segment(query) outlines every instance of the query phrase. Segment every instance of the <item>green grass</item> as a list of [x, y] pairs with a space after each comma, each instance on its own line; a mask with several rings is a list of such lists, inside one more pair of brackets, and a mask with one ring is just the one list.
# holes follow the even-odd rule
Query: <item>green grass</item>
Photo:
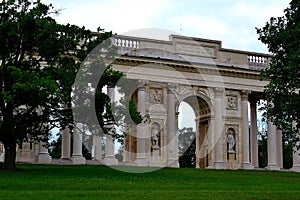
[[134, 174], [122, 172], [105, 166], [66, 166], [44, 165], [17, 165], [18, 171], [14, 172], [0, 171], [0, 200], [11, 199], [59, 199], [57, 200], [67, 199], [152, 199], [156, 200], [161, 199], [300, 199], [300, 174], [291, 172], [254, 171], [238, 170], [234, 171], [226, 170], [177, 169], [166, 168], [147, 173]]

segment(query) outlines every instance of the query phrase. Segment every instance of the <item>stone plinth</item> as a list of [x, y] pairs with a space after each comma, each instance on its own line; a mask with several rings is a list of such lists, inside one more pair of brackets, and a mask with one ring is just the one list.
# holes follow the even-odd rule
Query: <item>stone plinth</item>
[[71, 159], [73, 164], [78, 165], [82, 165], [86, 164], [86, 159], [81, 155], [74, 155], [73, 153], [72, 158], [73, 159]]
[[235, 169], [236, 162], [235, 157], [235, 152], [228, 152], [228, 168], [231, 169]]
[[38, 163], [41, 164], [51, 164], [52, 163], [52, 159], [50, 155], [47, 153], [39, 153], [38, 156]]
[[268, 164], [268, 166], [266, 168], [266, 169], [271, 170], [275, 170], [279, 171], [280, 170], [280, 166], [279, 168], [277, 164], [273, 164], [272, 163]]
[[159, 149], [153, 149], [152, 153], [151, 154], [150, 164], [148, 165], [153, 166], [160, 167], [162, 164], [161, 160], [160, 155]]
[[104, 158], [103, 163], [108, 166], [111, 166], [118, 165], [118, 160], [113, 156], [108, 156]]

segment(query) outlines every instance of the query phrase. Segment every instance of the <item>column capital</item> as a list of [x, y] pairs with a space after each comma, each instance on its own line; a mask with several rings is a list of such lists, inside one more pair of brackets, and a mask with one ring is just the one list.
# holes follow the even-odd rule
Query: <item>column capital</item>
[[257, 102], [261, 99], [254, 94], [256, 93], [250, 93], [252, 94], [248, 96], [248, 100], [250, 104], [250, 107], [256, 107], [257, 103]]
[[146, 85], [150, 82], [146, 80], [138, 80], [138, 89], [141, 90], [145, 90]]
[[214, 94], [216, 98], [220, 98], [223, 94], [225, 91], [225, 89], [224, 88], [216, 87], [214, 89], [213, 87]]
[[167, 89], [168, 93], [170, 93], [178, 87], [178, 84], [174, 83], [168, 83], [167, 85]]
[[244, 101], [248, 101], [248, 97], [251, 92], [252, 91], [247, 90], [243, 90], [240, 92], [241, 96], [241, 100]]

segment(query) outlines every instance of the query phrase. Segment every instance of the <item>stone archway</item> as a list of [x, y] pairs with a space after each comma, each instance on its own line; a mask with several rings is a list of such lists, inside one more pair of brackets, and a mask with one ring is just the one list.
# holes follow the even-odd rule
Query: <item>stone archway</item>
[[[211, 104], [208, 97], [202, 93], [198, 93], [194, 91], [188, 91], [190, 92], [184, 94], [180, 96], [177, 106], [177, 112], [179, 106], [181, 102], [184, 102], [191, 106], [195, 114], [196, 134], [196, 148], [195, 152], [196, 160], [196, 168], [206, 168], [212, 165], [211, 158], [211, 149], [209, 141], [210, 133], [209, 135], [210, 130], [211, 118], [212, 114], [211, 110]], [[181, 113], [176, 112], [179, 114]]]

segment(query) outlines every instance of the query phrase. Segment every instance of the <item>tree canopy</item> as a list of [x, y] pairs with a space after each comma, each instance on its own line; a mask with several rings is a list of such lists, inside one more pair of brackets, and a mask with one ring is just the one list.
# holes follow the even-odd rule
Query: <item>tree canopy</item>
[[264, 106], [265, 111], [265, 116], [269, 119], [280, 129], [284, 130], [283, 134], [288, 134], [292, 136], [294, 145], [299, 140], [300, 120], [300, 96], [299, 92], [300, 88], [300, 9], [299, 11], [300, 4], [300, 0], [292, 0], [289, 7], [284, 10], [285, 15], [281, 17], [272, 17], [263, 28], [257, 28], [257, 32], [261, 41], [268, 46], [269, 51], [272, 53], [272, 59], [269, 67], [262, 71], [262, 76], [270, 81], [268, 85], [265, 88], [265, 99], [267, 103]]
[[[63, 128], [67, 126], [72, 130], [74, 123], [71, 107], [73, 102], [79, 96], [86, 101], [91, 96], [84, 96], [87, 92], [83, 91], [74, 95], [74, 82], [83, 62], [89, 53], [99, 44], [106, 41], [112, 34], [99, 28], [95, 34], [83, 27], [67, 24], [58, 24], [52, 16], [61, 12], [50, 5], [43, 4], [39, 1], [21, 0], [2, 0], [0, 4], [0, 113], [0, 142], [4, 143], [5, 151], [4, 169], [15, 170], [16, 144], [21, 143], [29, 137], [37, 141], [48, 141], [50, 130], [54, 127]], [[93, 85], [96, 104], [86, 106], [96, 110], [96, 114], [101, 128], [107, 130], [106, 124], [114, 120], [111, 111], [111, 103], [107, 94], [103, 91], [103, 87], [113, 87], [124, 74], [114, 70], [103, 62], [97, 60], [97, 70], [103, 71], [103, 76]], [[87, 75], [89, 79], [94, 78], [91, 73]], [[87, 109], [85, 119], [90, 117]], [[80, 123], [88, 123], [87, 120]]]

